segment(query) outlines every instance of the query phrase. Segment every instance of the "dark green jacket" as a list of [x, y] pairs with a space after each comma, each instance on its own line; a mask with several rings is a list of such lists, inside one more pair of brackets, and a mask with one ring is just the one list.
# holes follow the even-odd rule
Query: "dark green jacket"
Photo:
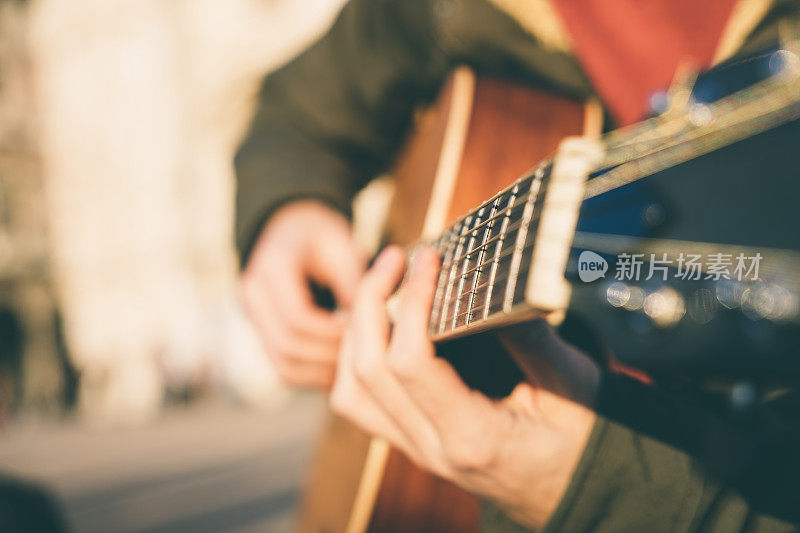
[[[388, 168], [408, 131], [415, 106], [432, 100], [451, 69], [465, 63], [481, 74], [517, 80], [577, 97], [593, 96], [593, 89], [575, 58], [567, 52], [547, 45], [505, 12], [485, 0], [352, 0], [344, 9], [330, 32], [301, 56], [265, 79], [250, 133], [237, 154], [237, 244], [244, 260], [267, 216], [280, 204], [297, 197], [317, 197], [348, 212], [352, 196], [371, 178]], [[710, 402], [609, 374], [602, 384], [598, 402], [599, 419], [563, 501], [545, 531], [790, 531], [800, 522], [800, 462], [795, 456], [800, 450], [800, 403], [791, 391], [762, 406], [747, 424], [716, 411]], [[800, 20], [800, 0], [775, 0], [767, 16], [750, 32], [742, 53], [776, 42], [779, 21]], [[487, 528], [514, 531], [517, 526], [488, 508], [483, 519]]]

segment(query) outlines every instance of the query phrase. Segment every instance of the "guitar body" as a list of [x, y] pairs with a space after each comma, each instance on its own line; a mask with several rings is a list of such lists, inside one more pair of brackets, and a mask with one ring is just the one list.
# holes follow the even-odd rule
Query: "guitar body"
[[[588, 132], [599, 133], [602, 118], [594, 108], [580, 102], [500, 81], [478, 78], [468, 69], [459, 69], [448, 81], [435, 105], [419, 114], [414, 132], [404, 149], [393, 173], [395, 191], [388, 217], [385, 241], [406, 245], [424, 236], [435, 236], [445, 225], [508, 185], [554, 151], [565, 136]], [[479, 501], [453, 485], [418, 469], [403, 455], [380, 441], [374, 441], [342, 419], [331, 416], [317, 454], [299, 528], [302, 532], [359, 533], [364, 531], [389, 532], [478, 532], [480, 519]], [[469, 350], [462, 343], [458, 350]]]

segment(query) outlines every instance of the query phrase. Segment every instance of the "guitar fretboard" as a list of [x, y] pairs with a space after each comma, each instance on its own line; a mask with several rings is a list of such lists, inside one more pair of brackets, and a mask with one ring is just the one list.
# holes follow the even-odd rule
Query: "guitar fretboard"
[[531, 261], [531, 252], [542, 202], [545, 196], [551, 165], [545, 162], [531, 174], [517, 181], [452, 225], [433, 244], [442, 258], [442, 266], [439, 276], [429, 326], [429, 334], [434, 340], [452, 336], [510, 312], [513, 307], [524, 300], [525, 285], [517, 280], [525, 280]]

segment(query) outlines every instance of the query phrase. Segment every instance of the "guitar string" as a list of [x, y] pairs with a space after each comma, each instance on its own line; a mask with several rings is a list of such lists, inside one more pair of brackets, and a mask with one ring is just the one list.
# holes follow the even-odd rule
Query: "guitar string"
[[586, 199], [596, 196], [646, 177], [664, 169], [669, 168], [781, 125], [792, 121], [800, 117], [800, 83], [794, 85], [795, 93], [776, 101], [780, 104], [766, 111], [752, 103], [737, 113], [727, 113], [712, 121], [713, 126], [699, 127], [685, 136], [679, 137], [642, 157], [638, 157], [587, 181]]
[[[737, 111], [723, 111], [724, 115], [713, 121], [714, 127], [698, 127], [687, 135], [626, 160], [607, 157], [593, 172], [616, 166], [602, 175], [587, 181], [586, 200], [648, 176], [653, 173], [689, 160], [734, 142], [754, 135], [796, 118], [800, 115], [800, 108], [793, 113], [787, 115], [782, 113], [787, 107], [800, 104], [800, 83], [792, 83], [790, 88], [782, 91], [786, 101], [782, 106], [765, 111], [761, 101], [749, 102], [747, 109], [753, 108], [757, 111], [751, 116], [746, 115], [736, 121]], [[684, 148], [683, 154], [668, 158], [656, 156], [660, 153], [668, 152], [702, 138], [707, 138], [716, 133], [725, 131], [733, 132], [728, 136], [723, 136], [713, 144], [709, 143], [698, 150], [692, 150], [691, 146]], [[458, 218], [449, 228], [456, 226], [468, 216], [486, 207], [498, 197], [506, 193], [516, 184], [533, 176], [527, 174], [463, 217]], [[482, 224], [453, 237], [461, 238], [483, 226]], [[755, 125], [755, 128], [747, 129], [733, 127], [747, 124]], [[725, 107], [742, 108], [731, 102], [725, 102]], [[708, 106], [711, 113], [720, 108], [724, 109], [721, 103], [720, 107]], [[551, 157], [538, 167], [553, 163]], [[650, 165], [643, 164], [640, 160], [650, 158]], [[626, 167], [638, 161], [641, 166], [635, 167]], [[729, 98], [749, 89], [732, 94]], [[511, 204], [504, 211], [515, 207]], [[609, 151], [615, 148], [610, 146]], [[727, 117], [727, 121], [721, 120]]]
[[[598, 187], [596, 183], [593, 189], [587, 190], [586, 199], [609, 191], [658, 171], [753, 135], [797, 118], [797, 113], [781, 113], [785, 108], [798, 103], [797, 91], [790, 92], [798, 83], [784, 83], [777, 90], [769, 83], [762, 82], [759, 86], [737, 92], [706, 107], [712, 116], [721, 114], [711, 127], [700, 126], [690, 129], [694, 124], [685, 115], [671, 121], [659, 122], [656, 118], [645, 122], [645, 127], [633, 128], [624, 136], [617, 130], [606, 135], [603, 140], [615, 139], [621, 146], [610, 147], [611, 156], [604, 159], [603, 164], [624, 164], [651, 157], [650, 165], [638, 164], [632, 168], [627, 165], [608, 172], [618, 171]], [[521, 204], [511, 203], [502, 210], [477, 225], [447, 239], [443, 239], [465, 220], [466, 216], [461, 218], [442, 234], [442, 244], [448, 245], [475, 232]], [[738, 133], [719, 136], [697, 149], [684, 146], [694, 140], [711, 137], [715, 133], [729, 131], [734, 125], [751, 125], [750, 129], [737, 130]], [[619, 138], [643, 137], [648, 132], [654, 138], [648, 141], [650, 149], [633, 150], [635, 154], [631, 157], [630, 140], [623, 146]], [[498, 238], [496, 237], [449, 261], [454, 266], [463, 259], [469, 260], [470, 254], [483, 252]], [[475, 209], [473, 213], [486, 208], [504, 194], [508, 193], [517, 183], [533, 177], [527, 174], [498, 193], [491, 199]], [[652, 144], [664, 139], [665, 134], [655, 135], [658, 130], [664, 131], [666, 125], [672, 125], [673, 133], [670, 141], [653, 148]], [[463, 272], [458, 278], [464, 280], [467, 275], [510, 254], [513, 249], [488, 262]], [[456, 300], [477, 290], [477, 286], [464, 293], [457, 291]], [[762, 99], [767, 99], [772, 105], [765, 113]], [[676, 123], [679, 131], [688, 129], [688, 133], [680, 134], [674, 133]], [[627, 155], [614, 157], [614, 150]], [[486, 237], [491, 228], [486, 228], [483, 240], [487, 241]], [[748, 109], [757, 105], [757, 109], [748, 114]], [[588, 180], [587, 186], [599, 179]], [[541, 170], [546, 163], [542, 163], [537, 170]], [[668, 156], [655, 157], [660, 153]], [[443, 304], [441, 312], [448, 307]], [[774, 82], [772, 77], [765, 82]], [[624, 167], [627, 173], [619, 172]], [[627, 154], [621, 148], [627, 148]]]

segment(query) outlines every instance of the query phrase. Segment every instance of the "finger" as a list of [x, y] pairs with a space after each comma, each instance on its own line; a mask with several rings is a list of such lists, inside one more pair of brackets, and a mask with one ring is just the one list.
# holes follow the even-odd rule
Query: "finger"
[[499, 333], [498, 338], [524, 372], [528, 381], [543, 389], [585, 403], [591, 402], [599, 379], [600, 371], [598, 365], [585, 354], [559, 337], [553, 328], [543, 320], [531, 322], [506, 328]]
[[338, 361], [336, 376], [330, 398], [331, 407], [334, 412], [353, 422], [369, 434], [385, 439], [394, 446], [402, 450], [410, 457], [415, 460], [419, 458], [418, 450], [410, 441], [394, 420], [385, 412], [356, 377], [354, 365], [355, 355], [355, 347], [352, 330], [348, 330], [344, 337]]
[[390, 325], [386, 308], [386, 302], [402, 278], [405, 261], [403, 252], [397, 248], [389, 248], [384, 251], [364, 278], [358, 289], [353, 309], [351, 325], [348, 329], [353, 363], [353, 372], [360, 387], [368, 393], [374, 407], [381, 412], [381, 416], [389, 419], [394, 427], [400, 432], [411, 448], [418, 450], [417, 454], [430, 466], [436, 463], [441, 448], [438, 437], [431, 423], [408, 396], [401, 385], [388, 369], [385, 356], [389, 341]]
[[454, 429], [472, 425], [471, 420], [478, 413], [491, 408], [491, 402], [484, 396], [468, 388], [448, 362], [435, 356], [435, 348], [426, 335], [440, 259], [433, 250], [426, 249], [419, 252], [402, 290], [400, 306], [389, 353], [389, 364], [395, 376], [399, 378], [409, 395], [443, 436], [453, 435]]
[[288, 384], [320, 388], [329, 388], [335, 376], [337, 350], [338, 346], [320, 347], [316, 353], [310, 349], [301, 349], [297, 351], [277, 343], [267, 328], [257, 326], [258, 333], [265, 353], [274, 366], [279, 377]]
[[555, 345], [562, 342], [550, 324], [546, 321], [542, 319], [532, 320], [532, 321], [514, 325], [503, 328], [498, 333], [506, 347], [519, 351], [526, 351], [532, 355], [546, 355]]
[[326, 232], [319, 245], [313, 248], [308, 267], [308, 273], [314, 280], [331, 289], [338, 304], [343, 307], [348, 307], [352, 304], [357, 286], [366, 269], [366, 262], [360, 251], [356, 246], [349, 228], [338, 231]]
[[498, 339], [503, 347], [511, 354], [514, 360], [526, 376], [527, 380], [536, 386], [544, 388], [551, 388], [558, 385], [557, 375], [552, 364], [552, 360], [557, 358], [557, 354], [562, 352], [562, 343], [550, 325], [544, 320], [536, 320], [504, 328], [498, 332]]
[[309, 362], [328, 363], [335, 360], [339, 346], [340, 337], [315, 337], [308, 334], [291, 326], [282, 312], [274, 297], [265, 291], [259, 291], [256, 296], [250, 295], [245, 298], [245, 304], [258, 332], [270, 354], [285, 358], [291, 358]]
[[286, 324], [292, 331], [308, 337], [324, 339], [339, 339], [343, 330], [344, 324], [342, 318], [317, 306], [314, 301], [307, 279], [298, 265], [286, 265], [275, 270], [264, 277], [264, 287], [280, 307], [280, 314]]
[[543, 420], [542, 414], [544, 411], [541, 404], [542, 395], [540, 390], [534, 387], [526, 381], [522, 381], [516, 385], [510, 394], [501, 400], [502, 405], [503, 404], [514, 412], [523, 414], [527, 418], [531, 420]]
[[438, 256], [432, 248], [424, 248], [418, 252], [410, 269], [408, 278], [402, 289], [400, 296], [400, 304], [395, 335], [405, 339], [421, 340], [427, 338], [427, 331], [431, 308], [434, 295], [436, 279], [440, 262]]
[[405, 266], [405, 254], [401, 248], [397, 246], [388, 246], [377, 257], [372, 267], [362, 281], [359, 287], [362, 290], [356, 295], [362, 297], [366, 294], [384, 302], [393, 294], [398, 284], [402, 278], [403, 270]]
[[277, 373], [283, 382], [296, 386], [303, 387], [309, 387], [319, 389], [329, 389], [333, 384], [336, 372], [336, 367], [335, 362], [325, 363], [310, 363], [291, 359], [281, 358], [272, 358]]
[[371, 269], [364, 277], [357, 290], [352, 312], [351, 322], [354, 326], [354, 341], [359, 345], [359, 354], [367, 351], [371, 353], [383, 353], [388, 343], [389, 329], [390, 325], [386, 308], [386, 302], [396, 288], [402, 277], [405, 261], [405, 255], [400, 248], [392, 246], [387, 248], [379, 255]]
[[[428, 337], [428, 325], [439, 262], [438, 256], [433, 250], [425, 249], [418, 253], [412, 265], [400, 295], [400, 303], [392, 339], [392, 344], [389, 355], [390, 366], [406, 382], [426, 381], [428, 376], [435, 375], [437, 380], [443, 373], [449, 374], [452, 369], [444, 360], [436, 358], [434, 346]], [[459, 378], [454, 384], [461, 383]]]

